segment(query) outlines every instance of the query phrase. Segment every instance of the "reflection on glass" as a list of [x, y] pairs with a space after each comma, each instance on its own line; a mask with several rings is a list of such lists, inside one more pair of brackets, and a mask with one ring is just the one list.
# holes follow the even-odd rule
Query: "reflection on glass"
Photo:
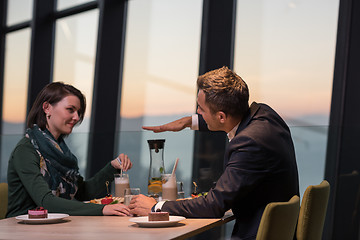
[[326, 152], [327, 142], [328, 126], [308, 126], [302, 127], [296, 126], [298, 127], [291, 127], [290, 129], [292, 136], [294, 144], [300, 178], [300, 196], [301, 198], [307, 186], [319, 184], [324, 178], [324, 172]]
[[79, 166], [82, 171], [85, 171], [86, 163], [87, 146], [88, 134], [84, 134], [89, 131], [89, 117], [91, 113], [91, 109], [93, 85], [96, 48], [98, 24], [98, 9], [73, 16], [58, 20], [56, 24], [56, 40], [54, 66], [54, 82], [60, 81], [74, 85], [77, 88], [86, 96], [87, 107], [84, 120], [80, 126], [74, 128], [73, 132], [78, 134], [71, 134], [66, 140], [73, 143], [72, 150], [79, 160]]
[[0, 153], [0, 182], [7, 182], [7, 170], [9, 158], [16, 145], [19, 141], [25, 135], [21, 134], [2, 134], [4, 135], [0, 135], [1, 146]]
[[[129, 1], [128, 10], [127, 32], [125, 46], [125, 58], [121, 106], [121, 115], [118, 151], [127, 153], [134, 162], [133, 173], [144, 169], [149, 169], [149, 156], [147, 140], [155, 138], [166, 138], [166, 146], [164, 160], [166, 169], [172, 169], [176, 157], [180, 158], [178, 171], [182, 171], [182, 175], [177, 173], [178, 180], [184, 182], [185, 188], [191, 184], [193, 145], [193, 131], [188, 131], [164, 135], [141, 131], [141, 125], [155, 125], [176, 119], [181, 116], [188, 115], [195, 112], [196, 96], [196, 81], [198, 74], [198, 68], [200, 45], [202, 0], [179, 0], [175, 1], [159, 0], [139, 0]], [[147, 188], [145, 179], [136, 178], [131, 181], [141, 181], [134, 184], [142, 189]]]
[[85, 3], [95, 1], [93, 0], [57, 0], [57, 9], [58, 11], [68, 8], [72, 7]]
[[33, 0], [8, 0], [7, 3], [8, 6], [7, 11], [7, 26], [10, 26], [24, 21], [28, 21], [32, 18], [33, 4]]

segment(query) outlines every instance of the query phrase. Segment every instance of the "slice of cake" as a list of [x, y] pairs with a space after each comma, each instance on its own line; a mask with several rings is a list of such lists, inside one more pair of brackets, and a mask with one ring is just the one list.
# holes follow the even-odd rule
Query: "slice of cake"
[[29, 219], [43, 218], [47, 218], [48, 216], [48, 210], [47, 210], [42, 207], [40, 207], [32, 210], [28, 210], [28, 215]]
[[169, 213], [167, 212], [152, 212], [148, 214], [148, 221], [169, 221]]

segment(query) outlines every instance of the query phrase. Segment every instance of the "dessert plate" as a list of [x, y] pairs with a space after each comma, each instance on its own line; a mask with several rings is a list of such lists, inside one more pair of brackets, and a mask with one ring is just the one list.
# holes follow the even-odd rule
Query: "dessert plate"
[[137, 224], [141, 227], [167, 227], [176, 225], [179, 222], [186, 219], [185, 217], [179, 216], [169, 216], [169, 221], [148, 221], [148, 217], [147, 216], [143, 217], [135, 217], [128, 220]]
[[67, 214], [53, 213], [49, 213], [48, 216], [48, 218], [31, 218], [31, 220], [28, 216], [28, 214], [15, 217], [15, 219], [19, 220], [25, 223], [32, 224], [43, 224], [52, 223], [61, 222], [62, 219], [70, 216]]

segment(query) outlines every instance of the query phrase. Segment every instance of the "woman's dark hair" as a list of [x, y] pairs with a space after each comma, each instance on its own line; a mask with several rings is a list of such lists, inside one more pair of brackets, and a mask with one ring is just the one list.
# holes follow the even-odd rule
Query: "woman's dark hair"
[[43, 110], [43, 103], [47, 102], [52, 105], [54, 105], [59, 102], [64, 98], [69, 95], [73, 95], [79, 98], [80, 102], [80, 109], [78, 110], [79, 120], [77, 124], [81, 123], [83, 120], [86, 107], [86, 101], [84, 95], [77, 89], [71, 85], [60, 82], [54, 82], [45, 86], [37, 96], [33, 105], [28, 115], [27, 122], [27, 127], [29, 128], [33, 127], [34, 123], [38, 125], [40, 129], [45, 130], [47, 122], [45, 113]]

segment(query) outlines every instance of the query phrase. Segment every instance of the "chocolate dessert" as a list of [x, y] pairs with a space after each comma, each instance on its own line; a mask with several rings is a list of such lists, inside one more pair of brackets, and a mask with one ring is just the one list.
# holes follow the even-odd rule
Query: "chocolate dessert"
[[43, 218], [47, 218], [48, 216], [48, 210], [47, 210], [42, 207], [40, 207], [32, 210], [28, 210], [28, 215], [29, 219]]
[[169, 221], [169, 213], [167, 212], [152, 212], [148, 214], [148, 221]]

